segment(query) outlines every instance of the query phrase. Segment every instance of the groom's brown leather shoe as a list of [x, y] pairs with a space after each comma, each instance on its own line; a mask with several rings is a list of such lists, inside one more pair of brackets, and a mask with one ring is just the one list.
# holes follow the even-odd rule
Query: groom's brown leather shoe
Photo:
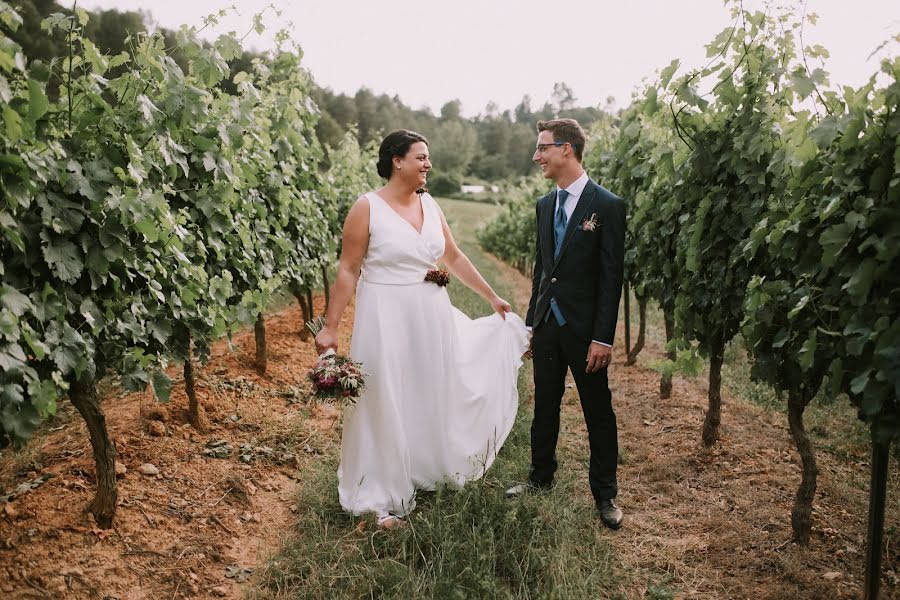
[[613, 530], [617, 530], [621, 527], [623, 520], [623, 512], [612, 499], [597, 501], [597, 508], [601, 519], [605, 526]]

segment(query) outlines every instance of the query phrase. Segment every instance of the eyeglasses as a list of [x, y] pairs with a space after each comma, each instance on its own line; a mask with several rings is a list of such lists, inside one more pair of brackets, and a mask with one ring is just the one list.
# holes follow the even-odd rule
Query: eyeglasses
[[541, 153], [544, 153], [549, 147], [554, 146], [560, 146], [564, 145], [569, 142], [553, 142], [555, 143], [543, 144], [536, 144], [536, 150]]

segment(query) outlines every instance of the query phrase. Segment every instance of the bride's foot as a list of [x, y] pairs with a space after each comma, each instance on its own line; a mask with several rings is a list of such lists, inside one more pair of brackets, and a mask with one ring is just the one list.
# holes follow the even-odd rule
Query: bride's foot
[[386, 515], [388, 516], [378, 517], [377, 522], [379, 528], [387, 530], [392, 530], [404, 527], [406, 523], [403, 518], [393, 515]]

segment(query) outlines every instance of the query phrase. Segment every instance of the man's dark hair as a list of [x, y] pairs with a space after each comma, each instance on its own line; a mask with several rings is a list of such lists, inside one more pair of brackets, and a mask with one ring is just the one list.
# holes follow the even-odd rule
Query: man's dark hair
[[568, 142], [572, 147], [574, 151], [576, 159], [581, 163], [586, 140], [586, 136], [582, 128], [576, 120], [568, 118], [563, 118], [537, 122], [537, 132], [550, 131], [553, 136], [554, 142]]

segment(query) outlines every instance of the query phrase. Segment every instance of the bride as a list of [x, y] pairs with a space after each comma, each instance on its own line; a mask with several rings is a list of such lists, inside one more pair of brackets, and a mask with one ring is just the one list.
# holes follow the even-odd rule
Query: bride
[[[399, 129], [386, 136], [380, 147], [377, 168], [387, 185], [361, 196], [350, 209], [343, 228], [342, 253], [323, 328], [315, 338], [318, 352], [337, 347], [337, 326], [355, 289], [356, 303], [350, 355], [366, 372], [366, 386], [355, 405], [345, 408], [338, 484], [341, 507], [354, 514], [375, 513], [381, 526], [393, 527], [414, 508], [416, 489], [432, 490], [441, 483], [457, 486], [481, 477], [491, 464], [512, 427], [517, 411], [517, 372], [529, 342], [524, 323], [492, 289], [457, 246], [440, 207], [423, 188], [431, 165], [426, 138], [414, 132]], [[451, 305], [445, 288], [424, 278], [441, 261], [453, 276], [488, 301], [495, 314], [473, 321]]]

